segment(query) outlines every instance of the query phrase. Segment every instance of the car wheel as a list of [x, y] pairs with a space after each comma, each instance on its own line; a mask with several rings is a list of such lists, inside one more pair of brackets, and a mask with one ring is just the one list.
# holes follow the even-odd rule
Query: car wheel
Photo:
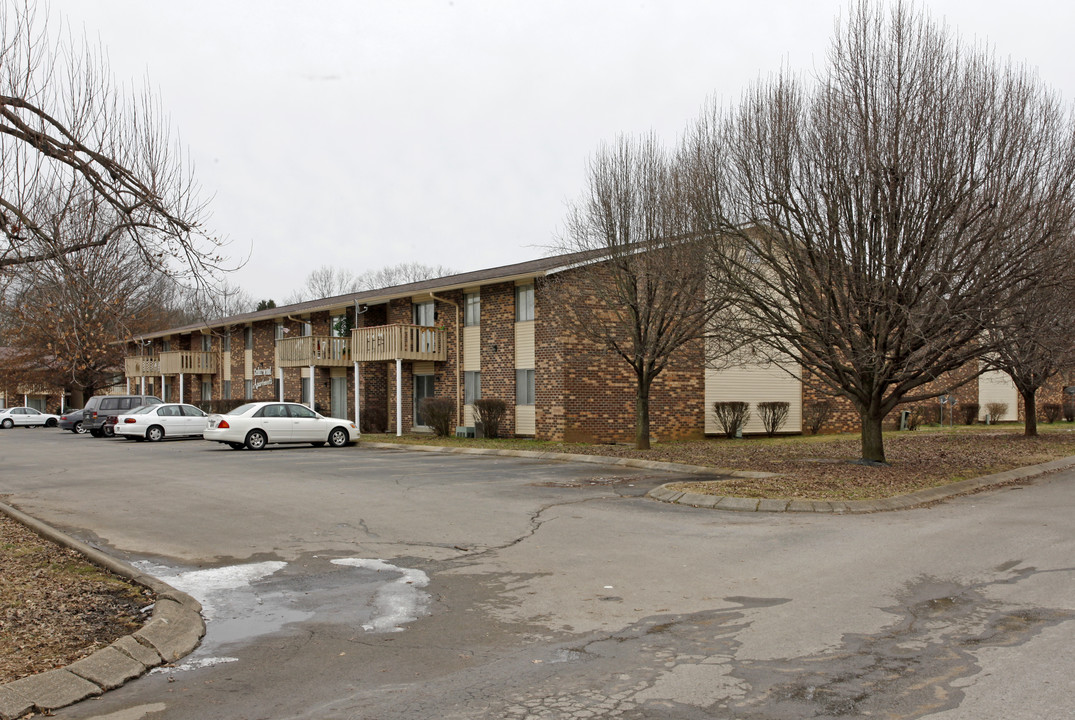
[[14, 423], [12, 419], [8, 418], [4, 419], [0, 425], [3, 429], [9, 429], [13, 427]]
[[88, 431], [93, 437], [98, 438], [103, 437], [104, 433], [101, 429], [92, 429]]
[[329, 435], [328, 442], [334, 447], [338, 448], [347, 445], [350, 440], [349, 434], [345, 428], [337, 427], [332, 430]]
[[151, 442], [156, 442], [161, 440], [165, 435], [164, 429], [160, 426], [154, 425], [147, 429], [145, 439]]
[[76, 434], [85, 434], [87, 431], [80, 420], [73, 425], [72, 431]]
[[233, 450], [240, 450], [245, 447], [244, 443], [230, 442], [226, 444]]
[[115, 432], [113, 427], [107, 425], [102, 428], [102, 433], [104, 437], [111, 438], [115, 437]]
[[50, 419], [46, 421], [45, 426], [47, 428], [52, 428], [57, 427], [58, 423], [59, 422], [55, 419]]
[[264, 431], [255, 429], [249, 432], [246, 437], [245, 446], [252, 450], [260, 450], [264, 448], [267, 443], [267, 437]]

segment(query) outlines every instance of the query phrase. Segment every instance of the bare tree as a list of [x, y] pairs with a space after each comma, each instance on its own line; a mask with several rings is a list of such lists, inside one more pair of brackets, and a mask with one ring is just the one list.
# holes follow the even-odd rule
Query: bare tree
[[[207, 233], [204, 208], [190, 167], [156, 101], [148, 91], [122, 92], [114, 85], [101, 49], [77, 43], [57, 24], [50, 25], [44, 11], [32, 1], [0, 4], [0, 274], [26, 265], [54, 260], [89, 248], [102, 247], [124, 238], [146, 265], [179, 278], [204, 282], [222, 268], [222, 242]], [[94, 223], [80, 223], [94, 233], [80, 236], [65, 231], [65, 216], [97, 217]]]
[[0, 301], [4, 321], [0, 331], [0, 342], [11, 351], [10, 369], [31, 371], [36, 381], [69, 388], [77, 405], [80, 398], [108, 385], [121, 368], [126, 351], [122, 341], [136, 334], [176, 324], [179, 317], [169, 308], [174, 304], [175, 286], [171, 279], [146, 266], [140, 254], [120, 238], [106, 247], [94, 247], [36, 263], [25, 268]]
[[407, 284], [454, 274], [456, 271], [442, 265], [431, 265], [415, 262], [404, 262], [360, 274], [356, 279], [357, 290], [373, 290]]
[[650, 447], [650, 390], [676, 353], [695, 342], [701, 344], [713, 328], [714, 317], [724, 305], [724, 294], [710, 283], [705, 269], [712, 246], [693, 230], [687, 165], [670, 157], [653, 135], [639, 139], [621, 138], [616, 144], [601, 148], [589, 161], [588, 193], [572, 207], [559, 250], [566, 253], [588, 253], [590, 262], [551, 281], [549, 288], [561, 298], [557, 306], [564, 309], [562, 321], [575, 331], [613, 352], [630, 366], [636, 382], [635, 407], [635, 447], [643, 450]]
[[991, 351], [987, 357], [988, 367], [1006, 372], [1012, 379], [1024, 402], [1026, 437], [1037, 436], [1037, 392], [1052, 378], [1075, 365], [1075, 337], [1071, 334], [1075, 323], [1075, 295], [1069, 266], [1072, 250], [1070, 243], [1056, 243], [1053, 268], [1057, 271], [1035, 283], [1024, 292], [1012, 293], [1015, 298], [1003, 297], [998, 298], [995, 322], [989, 330]]
[[946, 390], [933, 382], [987, 353], [997, 297], [1017, 303], [1041, 273], [1047, 247], [1070, 234], [1073, 218], [1071, 193], [1075, 172], [1071, 122], [1056, 98], [1025, 68], [999, 65], [989, 53], [962, 45], [947, 29], [900, 2], [889, 11], [862, 1], [835, 35], [826, 70], [811, 85], [786, 74], [750, 88], [735, 109], [710, 108], [697, 125], [692, 161], [706, 180], [696, 200], [711, 233], [734, 236], [748, 252], [722, 258], [714, 267], [729, 282], [747, 333], [777, 357], [791, 354], [804, 365], [803, 379], [831, 387], [854, 404], [861, 418], [863, 460], [885, 461], [881, 422], [898, 404], [926, 399]]
[[289, 295], [284, 301], [285, 305], [357, 292], [362, 289], [359, 280], [352, 271], [337, 266], [323, 265], [308, 274], [302, 287]]

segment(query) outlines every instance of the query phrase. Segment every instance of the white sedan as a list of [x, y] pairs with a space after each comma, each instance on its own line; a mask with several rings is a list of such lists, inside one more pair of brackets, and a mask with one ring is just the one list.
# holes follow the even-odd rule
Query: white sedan
[[195, 406], [177, 403], [167, 403], [141, 407], [117, 417], [114, 429], [116, 435], [137, 440], [159, 441], [167, 437], [200, 437], [207, 424], [208, 415]]
[[323, 446], [326, 442], [335, 447], [342, 447], [357, 439], [358, 433], [356, 425], [350, 420], [322, 416], [305, 406], [296, 403], [278, 402], [257, 402], [243, 405], [223, 415], [211, 415], [203, 433], [204, 439], [228, 444], [233, 449], [247, 448], [258, 451], [271, 443], [309, 443], [315, 446]]
[[30, 407], [15, 407], [0, 410], [0, 428], [9, 429], [16, 426], [31, 427], [43, 426], [48, 427], [58, 427], [59, 416], [42, 412]]

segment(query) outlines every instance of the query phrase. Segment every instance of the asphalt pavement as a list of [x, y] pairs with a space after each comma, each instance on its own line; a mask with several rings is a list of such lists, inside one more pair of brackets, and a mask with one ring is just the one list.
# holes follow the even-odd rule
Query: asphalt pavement
[[674, 471], [516, 458], [418, 453], [399, 449], [298, 447], [236, 452], [199, 441], [141, 444], [37, 430], [0, 433], [0, 500], [126, 563], [163, 578], [205, 605], [206, 637], [192, 655], [96, 698], [55, 711], [67, 718], [754, 718], [846, 717], [1018, 719], [1071, 717], [1068, 680], [1075, 673], [1072, 517], [1075, 475], [1069, 470], [915, 509], [860, 514], [725, 512], [655, 501], [646, 494], [683, 475]]

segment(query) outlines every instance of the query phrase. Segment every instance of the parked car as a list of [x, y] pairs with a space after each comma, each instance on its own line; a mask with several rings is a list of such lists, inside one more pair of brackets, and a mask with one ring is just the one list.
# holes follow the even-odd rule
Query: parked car
[[87, 431], [82, 422], [83, 411], [82, 409], [71, 410], [59, 416], [59, 427], [64, 430], [68, 430], [77, 434], [83, 434]]
[[252, 450], [259, 450], [272, 443], [298, 443], [307, 442], [315, 446], [323, 446], [326, 442], [335, 447], [342, 447], [357, 439], [358, 430], [355, 424], [349, 420], [322, 416], [305, 406], [296, 403], [276, 402], [257, 402], [243, 405], [223, 415], [215, 414], [210, 416], [203, 434], [204, 439], [228, 444], [233, 449], [248, 448]]
[[201, 437], [207, 425], [207, 414], [195, 406], [176, 403], [164, 403], [155, 405], [143, 406], [117, 417], [114, 431], [116, 435], [140, 440], [158, 441], [168, 437]]
[[139, 406], [161, 404], [162, 400], [158, 397], [146, 395], [102, 395], [90, 397], [83, 410], [83, 426], [93, 437], [112, 437], [114, 425], [106, 425], [106, 420], [110, 417], [114, 417], [125, 413]]
[[0, 410], [0, 428], [9, 429], [16, 426], [29, 427], [57, 427], [59, 420], [59, 416], [42, 412], [30, 407], [14, 407]]

